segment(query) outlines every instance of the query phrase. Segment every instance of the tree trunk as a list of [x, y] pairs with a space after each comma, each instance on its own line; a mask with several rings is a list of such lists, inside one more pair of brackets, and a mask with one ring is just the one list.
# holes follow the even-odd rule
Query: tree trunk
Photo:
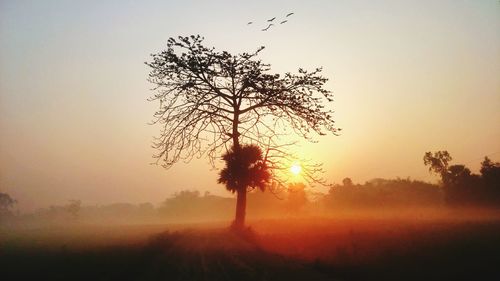
[[235, 219], [233, 223], [233, 227], [238, 230], [239, 230], [243, 229], [245, 224], [246, 206], [247, 191], [245, 186], [245, 188], [242, 188], [238, 189], [237, 193], [237, 197], [236, 210]]
[[[235, 217], [232, 227], [236, 230], [243, 230], [245, 223], [246, 207], [247, 187], [245, 186], [239, 186], [237, 190], [237, 197]], [[240, 150], [239, 135], [238, 129], [239, 119], [239, 110], [235, 106], [234, 110], [233, 125], [232, 131], [233, 145], [234, 153], [238, 154]]]

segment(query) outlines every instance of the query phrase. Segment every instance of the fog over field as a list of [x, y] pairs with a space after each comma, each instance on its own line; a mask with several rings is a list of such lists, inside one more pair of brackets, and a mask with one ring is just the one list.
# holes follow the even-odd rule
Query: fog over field
[[488, 213], [483, 210], [475, 213], [470, 210], [457, 210], [453, 211], [406, 209], [396, 215], [395, 210], [386, 213], [370, 210], [319, 217], [295, 216], [263, 219], [250, 219], [248, 223], [252, 231], [243, 236], [235, 234], [227, 228], [229, 220], [224, 221], [196, 223], [156, 223], [140, 224], [108, 219], [93, 223], [75, 222], [37, 224], [35, 228], [26, 224], [7, 229], [2, 228], [0, 242], [2, 249], [0, 260], [4, 266], [3, 275], [8, 280], [30, 279], [42, 276], [55, 280], [70, 278], [74, 280], [93, 280], [97, 278], [112, 280], [155, 280], [174, 277], [179, 280], [274, 280], [284, 278], [292, 280], [400, 280], [445, 279], [468, 280], [480, 277], [500, 278], [498, 268], [500, 244], [498, 238], [500, 231], [499, 213]]

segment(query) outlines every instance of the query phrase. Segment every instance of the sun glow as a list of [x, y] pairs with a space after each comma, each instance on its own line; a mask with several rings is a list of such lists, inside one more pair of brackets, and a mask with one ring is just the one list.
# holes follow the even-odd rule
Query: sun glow
[[301, 173], [302, 169], [301, 165], [297, 163], [294, 163], [290, 168], [290, 172], [295, 175], [297, 175]]

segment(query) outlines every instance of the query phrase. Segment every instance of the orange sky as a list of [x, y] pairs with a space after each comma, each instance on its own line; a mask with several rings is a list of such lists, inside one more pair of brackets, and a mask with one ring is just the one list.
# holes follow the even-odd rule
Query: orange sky
[[[180, 163], [168, 171], [148, 164], [152, 161], [151, 139], [160, 128], [147, 125], [157, 105], [146, 101], [151, 86], [146, 81], [148, 70], [144, 63], [150, 54], [162, 50], [169, 36], [200, 34], [206, 37], [206, 42], [220, 50], [235, 52], [252, 51], [262, 45], [267, 46], [261, 58], [272, 65], [272, 70], [279, 73], [323, 66], [325, 76], [329, 78], [328, 86], [335, 94], [334, 110], [338, 126], [343, 129], [341, 136], [318, 138], [319, 143], [305, 145], [299, 149], [306, 157], [325, 163], [326, 177], [334, 183], [349, 175], [357, 183], [376, 177], [408, 177], [427, 180], [436, 180], [427, 171], [422, 162], [423, 152], [447, 149], [458, 163], [463, 163], [475, 170], [485, 154], [499, 162], [500, 153], [500, 3], [493, 1], [249, 1], [238, 4], [232, 1], [87, 1], [80, 3], [53, 1], [0, 1], [0, 190], [15, 196], [22, 211], [53, 204], [64, 204], [70, 199], [80, 199], [85, 204], [117, 202], [159, 202], [174, 192], [183, 189], [197, 189], [223, 195], [229, 195], [222, 186], [216, 184], [216, 174], [204, 159], [187, 164]], [[289, 12], [295, 12], [287, 24], [278, 26], [266, 33], [259, 30], [267, 18], [282, 17]], [[255, 26], [246, 26], [247, 21], [255, 21]]]

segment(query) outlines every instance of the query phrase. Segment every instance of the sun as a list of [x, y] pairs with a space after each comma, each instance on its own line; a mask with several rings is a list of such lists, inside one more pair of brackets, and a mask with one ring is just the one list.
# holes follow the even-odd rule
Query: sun
[[301, 173], [302, 169], [301, 165], [297, 163], [294, 163], [290, 168], [290, 172], [295, 175], [299, 175]]

